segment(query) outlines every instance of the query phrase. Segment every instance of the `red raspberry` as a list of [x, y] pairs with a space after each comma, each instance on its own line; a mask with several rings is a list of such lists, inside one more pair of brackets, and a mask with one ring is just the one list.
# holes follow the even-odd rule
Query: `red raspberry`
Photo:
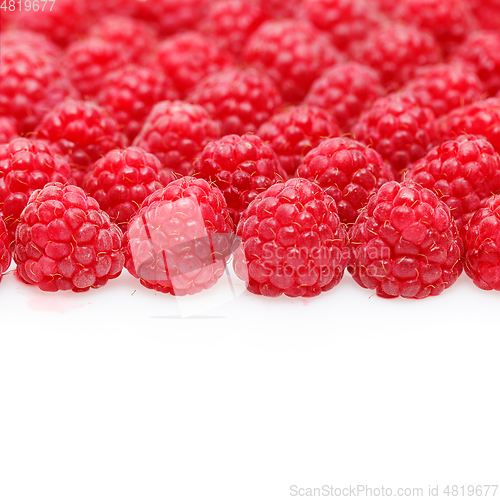
[[1, 116], [0, 117], [0, 144], [9, 142], [17, 136], [17, 131], [14, 123], [11, 119]]
[[413, 26], [395, 24], [377, 31], [354, 50], [356, 60], [370, 66], [379, 73], [382, 82], [387, 90], [394, 90], [400, 87], [414, 76], [418, 66], [435, 64], [441, 61], [441, 55], [437, 44], [432, 35]]
[[480, 99], [482, 95], [482, 85], [476, 74], [464, 65], [456, 63], [449, 63], [425, 67], [418, 70], [417, 75], [404, 86], [402, 91], [412, 94], [422, 106], [427, 106], [432, 109], [436, 117], [443, 115], [455, 108], [469, 104]]
[[492, 196], [487, 202], [485, 207], [477, 211], [468, 223], [465, 228], [464, 244], [465, 248], [465, 272], [473, 281], [476, 286], [484, 290], [500, 290], [500, 196]]
[[77, 184], [81, 185], [84, 176], [95, 161], [112, 149], [127, 147], [127, 138], [120, 130], [117, 122], [107, 114], [105, 110], [94, 103], [87, 101], [66, 100], [47, 114], [36, 130], [36, 137], [55, 144], [72, 168], [72, 175]]
[[284, 182], [286, 174], [281, 166], [277, 157], [272, 148], [255, 135], [228, 135], [218, 140], [207, 144], [201, 154], [193, 163], [193, 176], [199, 176], [216, 185], [222, 192], [233, 220], [237, 223], [242, 213], [253, 199], [259, 194], [277, 182]]
[[293, 18], [297, 18], [301, 17], [303, 10], [303, 0], [289, 0], [285, 2], [282, 0], [260, 0], [260, 3], [267, 17], [276, 19]]
[[313, 148], [319, 145], [321, 141], [329, 137], [340, 135], [340, 130], [334, 116], [322, 109], [303, 105], [292, 107], [275, 115], [258, 129], [257, 135], [269, 143], [277, 155], [279, 160], [285, 171], [290, 176], [294, 176], [304, 156]]
[[90, 36], [100, 38], [120, 47], [123, 55], [130, 61], [138, 63], [144, 62], [158, 42], [155, 30], [149, 25], [142, 21], [121, 15], [113, 15], [102, 18], [98, 23], [94, 25], [90, 31]]
[[63, 63], [67, 69], [70, 80], [84, 98], [95, 98], [104, 86], [104, 78], [114, 70], [126, 64], [125, 51], [120, 45], [95, 37], [96, 38], [87, 38], [72, 44], [68, 47], [64, 58]]
[[367, 205], [369, 199], [385, 182], [393, 180], [393, 174], [380, 155], [375, 150], [349, 138], [338, 137], [325, 140], [307, 154], [298, 169], [297, 176], [317, 182], [336, 202], [341, 223], [350, 224], [354, 223], [362, 209]]
[[13, 240], [15, 232], [21, 213], [26, 206], [30, 197], [35, 190], [43, 188], [48, 182], [56, 182], [67, 183], [71, 173], [68, 163], [54, 152], [45, 142], [23, 138], [18, 138], [9, 143], [0, 144], [0, 214], [3, 218]]
[[99, 203], [100, 208], [108, 214], [112, 222], [117, 224], [124, 232], [130, 219], [136, 213], [145, 198], [161, 187], [159, 180], [159, 174], [162, 169], [161, 163], [157, 157], [139, 148], [131, 147], [123, 150], [112, 150], [96, 162], [91, 172], [86, 175], [82, 188]]
[[333, 114], [344, 132], [348, 132], [356, 122], [360, 114], [371, 106], [376, 99], [385, 93], [377, 73], [371, 68], [355, 62], [348, 62], [336, 65], [326, 70], [313, 84], [304, 100], [305, 104], [322, 108]]
[[177, 92], [173, 89], [171, 81], [156, 70], [152, 68], [133, 65], [128, 65], [109, 74], [104, 80], [103, 89], [97, 97], [97, 101], [117, 122], [130, 141], [136, 137], [153, 107], [156, 103], [166, 100], [173, 100], [178, 97]]
[[500, 2], [497, 0], [471, 0], [471, 7], [478, 22], [480, 27], [485, 30], [498, 30], [498, 26], [500, 25]]
[[233, 60], [227, 53], [218, 48], [215, 42], [199, 33], [193, 32], [186, 32], [168, 38], [158, 45], [152, 60], [151, 65], [156, 71], [161, 70], [165, 76], [172, 80], [173, 84], [182, 98], [205, 77], [232, 66]]
[[2, 31], [0, 42], [2, 51], [10, 48], [22, 46], [27, 47], [29, 51], [36, 52], [42, 52], [47, 55], [56, 58], [61, 57], [61, 49], [51, 41], [45, 35], [27, 30], [12, 30], [6, 32]]
[[273, 186], [256, 198], [250, 205], [238, 225], [237, 233], [242, 239], [242, 245], [235, 254], [234, 266], [236, 274], [247, 283], [248, 290], [253, 293], [266, 296], [275, 297], [285, 294], [290, 297], [312, 297], [331, 289], [339, 283], [343, 275], [348, 258], [346, 251], [347, 236], [338, 216], [334, 200], [329, 196], [316, 184], [305, 179], [297, 178]]
[[17, 46], [2, 50], [0, 58], [0, 115], [9, 117], [15, 120], [18, 132], [23, 135], [32, 132], [45, 114], [56, 105], [68, 97], [77, 97], [77, 93], [70, 83], [56, 59], [42, 51], [35, 52], [28, 46]]
[[187, 175], [191, 170], [191, 164], [194, 158], [200, 153], [207, 143], [220, 137], [220, 131], [216, 122], [211, 119], [207, 112], [203, 107], [181, 101], [162, 101], [154, 106], [143, 127], [132, 144], [156, 155], [160, 160], [164, 167], [182, 175]]
[[143, 1], [131, 0], [86, 0], [85, 5], [88, 13], [92, 20], [97, 22], [105, 16], [115, 15], [122, 17], [128, 16], [129, 17], [134, 17], [138, 12], [139, 6]]
[[200, 27], [201, 31], [216, 41], [219, 46], [224, 50], [232, 53], [235, 57], [240, 58], [246, 41], [250, 36], [266, 18], [261, 5], [257, 2], [249, 2], [246, 0], [218, 0], [208, 6], [208, 10]]
[[467, 35], [476, 28], [476, 23], [471, 9], [467, 0], [402, 0], [396, 9], [395, 15], [404, 21], [414, 25], [433, 34], [435, 38], [446, 53], [457, 44], [464, 40]]
[[354, 138], [371, 146], [380, 153], [383, 158], [389, 163], [396, 173], [404, 170], [412, 163], [424, 156], [432, 146], [436, 138], [435, 118], [431, 108], [420, 106], [412, 96], [403, 94], [389, 94], [388, 96], [378, 99], [371, 108], [361, 115], [353, 130]]
[[231, 253], [232, 239], [232, 224], [222, 193], [202, 179], [185, 177], [172, 182], [166, 187], [155, 192], [144, 201], [138, 213], [131, 219], [126, 236], [128, 242], [126, 267], [132, 275], [140, 279], [142, 285], [153, 290], [178, 296], [191, 295], [212, 287], [224, 273], [227, 259]]
[[242, 134], [248, 132], [256, 132], [259, 126], [270, 118], [273, 114], [282, 104], [280, 93], [270, 78], [266, 75], [254, 69], [250, 68], [229, 70], [207, 77], [188, 96], [189, 101], [200, 105], [207, 109], [212, 118], [219, 123], [222, 135], [235, 134]]
[[463, 107], [457, 108], [437, 120], [436, 124], [441, 141], [452, 139], [462, 134], [482, 135], [491, 143], [497, 152], [500, 152], [500, 98], [491, 98], [478, 101]]
[[500, 192], [500, 157], [491, 144], [482, 138], [471, 135], [462, 135], [455, 140], [447, 141], [429, 151], [425, 157], [415, 163], [404, 179], [412, 180], [426, 188], [431, 189], [449, 208], [459, 227], [463, 226], [476, 210], [482, 207], [484, 202], [493, 194]]
[[336, 47], [344, 51], [348, 51], [353, 43], [363, 40], [375, 29], [380, 27], [384, 20], [384, 17], [377, 7], [369, 0], [305, 0], [304, 7], [308, 19], [318, 28], [328, 33]]
[[10, 240], [9, 234], [6, 228], [4, 221], [0, 217], [0, 283], [2, 280], [3, 273], [7, 272], [8, 268], [9, 268], [11, 263]]
[[307, 22], [296, 20], [281, 20], [279, 21], [268, 21], [261, 25], [250, 37], [245, 50], [244, 57], [246, 62], [266, 72], [273, 80], [280, 90], [285, 101], [298, 102], [304, 98], [315, 79], [319, 77], [325, 68], [341, 61], [342, 56], [334, 47], [326, 35]]
[[384, 298], [404, 297], [421, 299], [431, 295], [438, 295], [455, 283], [463, 269], [461, 260], [462, 244], [457, 228], [448, 208], [432, 191], [413, 184], [399, 184], [393, 181], [383, 185], [361, 213], [356, 222], [349, 232], [349, 244], [351, 251], [351, 261], [348, 269], [357, 283], [364, 288], [376, 290], [377, 295]]
[[109, 279], [117, 278], [121, 273], [125, 261], [122, 246], [122, 233], [116, 225], [111, 223], [107, 214], [99, 209], [98, 203], [92, 197], [87, 197], [83, 190], [75, 186], [64, 186], [59, 183], [49, 183], [42, 189], [34, 192], [22, 214], [20, 223], [16, 231], [14, 257], [20, 277], [28, 284], [35, 284], [43, 291], [71, 290], [75, 292], [81, 292], [104, 286]]
[[477, 31], [470, 34], [467, 38], [457, 49], [452, 60], [469, 64], [477, 74], [483, 85], [485, 91], [492, 95], [500, 90], [500, 32]]

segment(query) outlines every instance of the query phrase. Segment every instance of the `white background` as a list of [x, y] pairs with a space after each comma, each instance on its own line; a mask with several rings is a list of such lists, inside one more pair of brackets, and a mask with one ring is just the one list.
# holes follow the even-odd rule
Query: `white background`
[[313, 487], [365, 484], [375, 487], [418, 487], [500, 483], [500, 348], [499, 293], [479, 291], [465, 275], [440, 297], [421, 300], [384, 300], [357, 286], [348, 274], [337, 288], [314, 299], [269, 299], [243, 293], [234, 300], [193, 317], [183, 318], [175, 298], [146, 290], [126, 272], [103, 288], [81, 294], [67, 293], [49, 294], [21, 283], [12, 273], [0, 283], [0, 499], [5, 500], [70, 500], [155, 499], [278, 500], [290, 498], [290, 486]]

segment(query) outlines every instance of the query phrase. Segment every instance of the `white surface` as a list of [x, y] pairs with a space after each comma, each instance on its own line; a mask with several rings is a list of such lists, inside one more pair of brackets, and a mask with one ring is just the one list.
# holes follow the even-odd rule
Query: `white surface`
[[183, 320], [175, 299], [146, 289], [126, 273], [103, 288], [82, 294], [47, 294], [19, 282], [11, 273], [0, 283], [0, 499], [63, 500], [159, 499], [278, 500], [290, 498], [290, 486], [310, 487], [358, 485], [426, 488], [430, 485], [500, 484], [500, 348], [499, 293], [479, 291], [465, 276], [439, 297], [422, 300], [382, 300], [357, 286], [348, 274], [337, 288], [313, 300], [268, 299], [244, 293], [231, 302]]

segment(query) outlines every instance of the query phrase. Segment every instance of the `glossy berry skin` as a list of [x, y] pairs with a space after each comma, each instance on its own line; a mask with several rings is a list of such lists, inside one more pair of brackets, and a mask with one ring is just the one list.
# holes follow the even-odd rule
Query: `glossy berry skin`
[[500, 196], [492, 196], [487, 202], [484, 207], [476, 212], [465, 227], [464, 235], [465, 257], [465, 272], [473, 281], [475, 285], [484, 290], [500, 290]]
[[10, 250], [10, 238], [4, 222], [2, 218], [0, 218], [0, 283], [2, 280], [3, 274], [7, 271], [10, 266], [12, 258]]
[[384, 91], [377, 73], [370, 67], [354, 62], [347, 62], [335, 65], [327, 70], [313, 83], [311, 88], [304, 100], [305, 104], [322, 108], [333, 114], [342, 130], [346, 132], [350, 131], [362, 112], [369, 108], [376, 99], [384, 95]]
[[409, 95], [401, 94], [391, 94], [377, 100], [370, 109], [363, 113], [352, 130], [354, 138], [359, 141], [371, 146], [380, 153], [384, 160], [388, 162], [396, 173], [400, 173], [414, 162], [425, 155], [428, 150], [432, 147], [436, 137], [435, 119], [434, 114], [430, 108], [420, 106], [416, 100]]
[[107, 214], [99, 209], [98, 203], [92, 197], [87, 197], [83, 190], [75, 186], [64, 186], [59, 183], [49, 183], [44, 188], [33, 193], [26, 208], [21, 215], [21, 220], [16, 232], [14, 258], [17, 264], [17, 270], [22, 280], [29, 284], [36, 284], [41, 290], [51, 292], [71, 290], [75, 292], [81, 292], [104, 286], [109, 279], [119, 277], [125, 261], [122, 246], [123, 235], [117, 225], [111, 223]]
[[70, 181], [71, 173], [69, 164], [44, 142], [37, 140], [30, 140], [26, 138], [17, 138], [10, 142], [0, 145], [0, 214], [5, 223], [13, 241], [16, 228], [22, 212], [26, 206], [30, 197], [35, 190], [43, 188], [48, 182], [59, 182], [64, 184]]
[[163, 167], [182, 175], [188, 175], [191, 171], [191, 164], [194, 159], [210, 141], [214, 141], [220, 137], [220, 130], [218, 124], [212, 120], [206, 110], [200, 106], [181, 101], [162, 101], [154, 106], [133, 144], [157, 156], [162, 163]]
[[216, 141], [207, 144], [201, 154], [193, 163], [193, 175], [203, 178], [217, 186], [222, 192], [224, 196], [233, 221], [237, 224], [242, 213], [256, 196], [277, 182], [284, 182], [286, 175], [276, 155], [271, 147], [263, 142], [257, 135], [227, 135]]
[[249, 38], [244, 54], [245, 62], [267, 73], [278, 87], [285, 101], [296, 103], [301, 101], [305, 96], [314, 80], [319, 77], [325, 68], [341, 61], [343, 57], [334, 47], [327, 35], [320, 31], [305, 21], [287, 19], [278, 21], [268, 21], [261, 25]]
[[7, 143], [9, 142], [17, 136], [17, 131], [13, 120], [2, 116], [0, 116], [0, 144]]
[[83, 189], [99, 203], [100, 208], [108, 214], [112, 222], [117, 224], [124, 232], [130, 219], [138, 210], [145, 198], [161, 187], [159, 176], [162, 167], [161, 163], [157, 157], [137, 147], [130, 147], [123, 150], [112, 150], [95, 163], [92, 171], [87, 174], [84, 180]]
[[355, 49], [355, 60], [372, 67], [379, 75], [382, 83], [388, 91], [396, 90], [413, 77], [419, 66], [441, 63], [441, 53], [437, 44], [432, 35], [415, 27], [396, 24], [392, 24], [373, 33]]
[[96, 100], [116, 121], [130, 142], [137, 136], [153, 106], [159, 102], [166, 100], [177, 100], [178, 95], [170, 80], [161, 73], [151, 68], [131, 64], [119, 69], [111, 73], [105, 78], [102, 90]]
[[127, 147], [127, 137], [122, 133], [118, 124], [104, 109], [90, 101], [84, 101], [66, 100], [46, 114], [44, 118], [36, 130], [36, 137], [55, 145], [70, 165], [72, 170], [72, 175], [77, 185], [81, 185], [83, 178], [94, 162], [109, 151], [113, 149]]
[[304, 105], [295, 106], [275, 115], [258, 129], [257, 135], [265, 141], [269, 143], [277, 155], [280, 162], [286, 173], [290, 177], [294, 176], [304, 156], [312, 149], [320, 144], [324, 139], [340, 135], [340, 130], [334, 117], [324, 109]]
[[483, 87], [481, 82], [477, 76], [471, 69], [464, 65], [459, 63], [449, 63], [424, 67], [418, 70], [416, 76], [403, 87], [402, 91], [410, 94], [418, 101], [420, 105], [430, 107], [437, 118], [449, 112], [453, 109], [464, 106], [481, 99], [483, 92]]
[[500, 157], [491, 144], [483, 138], [470, 135], [462, 135], [453, 140], [447, 141], [429, 151], [425, 157], [415, 163], [406, 175], [404, 180], [411, 180], [420, 185], [433, 191], [450, 209], [451, 214], [457, 222], [459, 229], [463, 226], [475, 211], [479, 210], [491, 195], [500, 192]]
[[317, 183], [335, 200], [341, 222], [348, 224], [354, 223], [362, 209], [366, 206], [370, 197], [386, 182], [393, 180], [393, 174], [382, 158], [375, 150], [347, 137], [336, 137], [322, 142], [307, 154], [298, 169], [297, 176], [308, 179]]
[[174, 87], [181, 97], [185, 97], [199, 82], [209, 75], [216, 74], [223, 70], [233, 66], [234, 61], [228, 53], [217, 46], [214, 41], [198, 32], [185, 32], [170, 37], [160, 43], [157, 47], [150, 63], [151, 67], [156, 71], [160, 70], [165, 76], [171, 80]]
[[146, 198], [137, 214], [131, 219], [126, 236], [127, 244], [127, 256], [126, 267], [133, 276], [140, 279], [142, 285], [155, 291], [179, 296], [196, 294], [215, 285], [224, 272], [227, 259], [232, 251], [232, 223], [222, 193], [214, 186], [209, 184], [204, 180], [187, 176], [172, 182]]
[[290, 297], [314, 297], [335, 287], [341, 281], [348, 258], [346, 251], [347, 236], [337, 214], [335, 203], [318, 185], [305, 179], [297, 178], [273, 186], [256, 198], [250, 205], [238, 225], [237, 234], [242, 238], [242, 245], [235, 254], [234, 268], [237, 275], [247, 283], [247, 289], [254, 294], [275, 297], [283, 294]]
[[282, 105], [282, 99], [277, 88], [268, 76], [252, 68], [228, 70], [212, 75], [201, 81], [189, 95], [187, 99], [191, 102], [203, 106], [220, 126], [222, 135], [256, 132], [259, 126], [270, 118], [275, 111]]
[[400, 184], [394, 181], [383, 185], [361, 213], [356, 222], [349, 231], [349, 241], [351, 260], [348, 269], [357, 283], [364, 288], [375, 290], [379, 297], [388, 298], [400, 297], [421, 299], [430, 296], [438, 295], [455, 283], [463, 269], [461, 259], [463, 248], [456, 224], [451, 215], [449, 209], [432, 191], [413, 184]]

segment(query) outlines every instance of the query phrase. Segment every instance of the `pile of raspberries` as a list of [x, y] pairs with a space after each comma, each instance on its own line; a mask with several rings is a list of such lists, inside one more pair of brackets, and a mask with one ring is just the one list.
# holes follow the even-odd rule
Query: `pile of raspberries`
[[124, 268], [149, 290], [180, 296], [209, 291], [231, 267], [251, 293], [267, 296], [314, 297], [339, 285], [347, 268], [355, 282], [384, 298], [422, 298], [438, 295], [454, 284], [464, 269], [479, 289], [500, 291], [500, 4], [495, 0], [368, 0], [86, 0], [58, 0], [34, 11], [27, 2], [4, 2], [0, 11], [0, 278], [13, 267], [22, 281], [45, 291], [87, 291], [120, 276]]

